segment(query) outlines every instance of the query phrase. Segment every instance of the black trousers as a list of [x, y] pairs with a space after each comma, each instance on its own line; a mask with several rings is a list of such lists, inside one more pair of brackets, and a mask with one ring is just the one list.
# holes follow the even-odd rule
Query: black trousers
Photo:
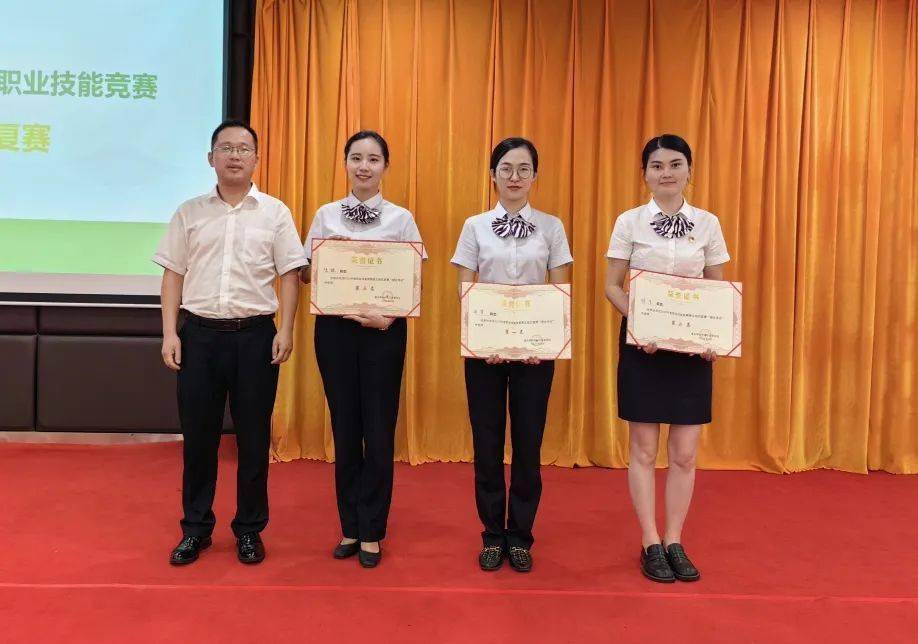
[[269, 317], [255, 325], [239, 331], [216, 330], [197, 325], [193, 316], [189, 316], [179, 333], [182, 344], [182, 357], [177, 386], [180, 421], [184, 439], [184, 464], [182, 497], [184, 514], [181, 524], [185, 536], [206, 536], [212, 533], [215, 523], [212, 507], [216, 487], [218, 450], [227, 395], [236, 435], [238, 455], [237, 478], [237, 511], [231, 527], [236, 536], [263, 530], [268, 520], [268, 503], [267, 484], [272, 411], [275, 399], [279, 367], [271, 364], [271, 348], [276, 329]]
[[393, 484], [394, 437], [398, 413], [407, 334], [406, 319], [396, 319], [386, 331], [363, 327], [357, 323], [337, 316], [317, 316], [315, 328], [315, 347], [317, 360], [330, 410], [335, 448], [335, 471], [337, 502], [343, 536], [366, 542], [379, 541], [385, 537]]
[[[476, 504], [483, 527], [482, 538], [485, 546], [515, 546], [530, 548], [534, 541], [532, 530], [541, 495], [540, 454], [554, 369], [554, 361], [544, 361], [537, 365], [528, 365], [518, 362], [489, 365], [481, 359], [465, 359], [465, 376], [470, 419], [473, 435]], [[508, 509], [503, 463], [508, 392], [511, 427], [512, 459]]]

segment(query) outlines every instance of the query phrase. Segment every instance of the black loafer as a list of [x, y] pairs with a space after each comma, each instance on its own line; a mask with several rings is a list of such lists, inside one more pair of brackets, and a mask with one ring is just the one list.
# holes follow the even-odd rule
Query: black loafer
[[262, 540], [257, 532], [250, 532], [240, 536], [237, 541], [237, 554], [240, 562], [246, 564], [256, 564], [262, 562], [265, 557], [265, 549]]
[[481, 569], [485, 571], [496, 571], [502, 566], [506, 553], [503, 547], [499, 546], [486, 546], [481, 550], [479, 557], [479, 564]]
[[339, 543], [335, 548], [333, 552], [333, 557], [336, 559], [345, 559], [357, 554], [360, 549], [359, 541], [355, 541], [348, 544]]
[[375, 553], [360, 549], [358, 552], [358, 559], [361, 566], [365, 568], [375, 568], [380, 563], [382, 556], [382, 551], [380, 547], [380, 551]]
[[201, 551], [205, 550], [212, 545], [212, 538], [209, 536], [185, 536], [175, 549], [172, 552], [170, 558], [170, 564], [175, 565], [184, 565], [189, 564], [197, 560]]
[[693, 564], [686, 554], [681, 544], [675, 543], [667, 545], [665, 553], [667, 560], [674, 574], [675, 578], [681, 581], [692, 582], [700, 579], [700, 572]]
[[675, 575], [669, 564], [664, 550], [662, 544], [654, 544], [649, 546], [646, 550], [642, 549], [640, 561], [641, 565], [641, 570], [645, 577], [653, 581], [661, 583], [675, 583]]
[[509, 549], [509, 559], [511, 567], [518, 572], [527, 573], [531, 571], [532, 567], [532, 558], [528, 549], [515, 546], [511, 546]]

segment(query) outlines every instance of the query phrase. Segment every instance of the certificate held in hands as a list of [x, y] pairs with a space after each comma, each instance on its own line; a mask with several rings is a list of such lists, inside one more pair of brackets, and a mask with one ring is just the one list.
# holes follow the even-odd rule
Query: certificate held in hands
[[741, 357], [742, 305], [742, 283], [676, 276], [631, 268], [629, 276], [629, 312], [627, 322], [627, 344], [642, 346], [653, 342], [661, 349], [685, 353], [700, 354], [710, 349], [719, 356]]
[[361, 315], [372, 314], [393, 317], [416, 317], [420, 316], [422, 242], [321, 239], [312, 239], [310, 312], [319, 315]]
[[515, 360], [534, 358], [550, 360], [571, 358], [571, 311], [570, 284], [510, 285], [466, 282], [462, 284], [461, 311], [461, 355], [465, 357], [485, 358], [494, 355], [504, 359]]

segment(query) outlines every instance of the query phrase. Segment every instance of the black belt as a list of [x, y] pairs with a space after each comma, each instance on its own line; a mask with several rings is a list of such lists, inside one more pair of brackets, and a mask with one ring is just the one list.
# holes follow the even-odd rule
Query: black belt
[[225, 331], [238, 331], [264, 324], [273, 320], [274, 316], [273, 314], [262, 315], [244, 318], [222, 319], [207, 318], [190, 313], [186, 313], [188, 322], [195, 324], [202, 327]]

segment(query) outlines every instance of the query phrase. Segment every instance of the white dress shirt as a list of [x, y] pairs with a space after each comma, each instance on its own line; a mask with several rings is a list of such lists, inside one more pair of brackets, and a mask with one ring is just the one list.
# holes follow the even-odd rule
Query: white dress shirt
[[279, 305], [273, 284], [276, 277], [306, 264], [301, 243], [289, 209], [280, 200], [260, 192], [254, 184], [244, 198], [235, 208], [223, 201], [215, 188], [210, 193], [185, 201], [173, 216], [153, 258], [154, 263], [184, 276], [181, 308], [203, 317], [223, 319], [248, 317], [275, 313]]
[[518, 285], [539, 284], [545, 283], [547, 271], [573, 262], [563, 224], [559, 218], [531, 208], [527, 202], [520, 212], [524, 219], [534, 225], [536, 229], [526, 238], [517, 238], [511, 235], [501, 238], [492, 230], [492, 222], [508, 213], [499, 202], [494, 209], [468, 218], [465, 222], [451, 263], [477, 272], [480, 282]]
[[727, 263], [730, 259], [718, 218], [711, 213], [691, 206], [685, 201], [679, 211], [695, 226], [684, 237], [667, 239], [656, 232], [650, 223], [662, 210], [652, 198], [649, 203], [622, 213], [616, 220], [606, 257], [628, 260], [632, 268], [688, 277], [703, 277], [704, 267]]
[[[379, 218], [365, 224], [346, 219], [342, 211], [342, 203], [353, 208], [361, 203], [351, 192], [346, 198], [323, 205], [317, 210], [304, 243], [304, 248], [307, 259], [311, 260], [312, 248], [312, 240], [337, 236], [358, 240], [401, 241], [422, 242], [419, 230], [411, 213], [406, 209], [385, 200], [380, 192], [362, 204], [366, 207], [379, 210]], [[422, 255], [425, 260], [428, 256], [425, 247]]]

